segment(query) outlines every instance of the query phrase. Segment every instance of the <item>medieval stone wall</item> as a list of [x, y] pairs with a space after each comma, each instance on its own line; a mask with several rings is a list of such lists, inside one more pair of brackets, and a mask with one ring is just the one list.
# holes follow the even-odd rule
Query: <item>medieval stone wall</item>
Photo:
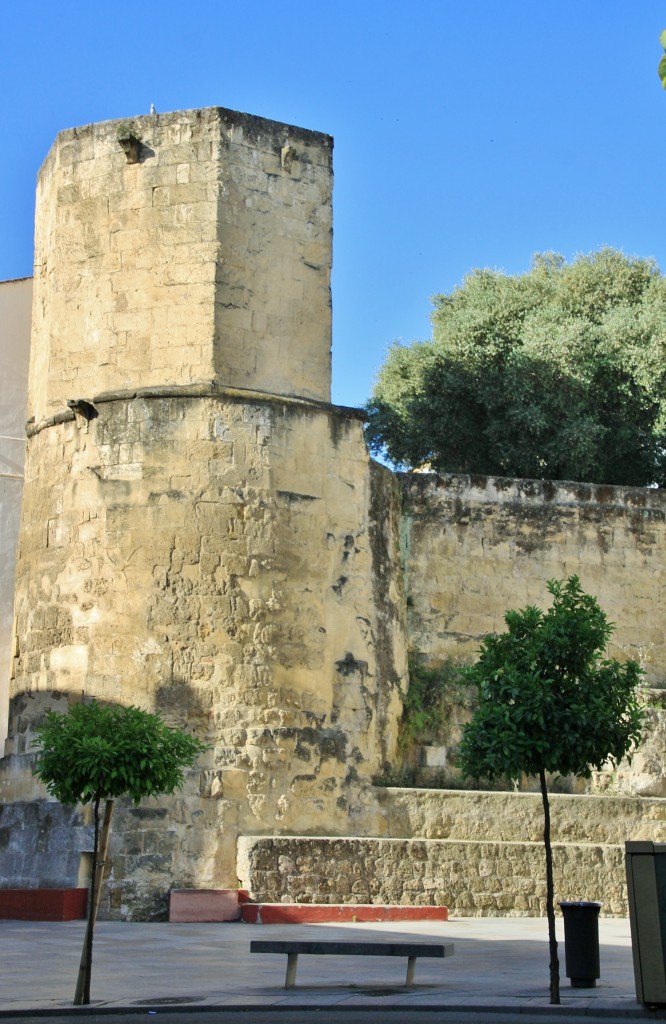
[[3, 876], [12, 879], [12, 888], [62, 888], [64, 879], [67, 887], [81, 887], [89, 885], [92, 856], [91, 828], [78, 808], [68, 807], [52, 800], [36, 799], [34, 793], [25, 801], [16, 801], [3, 805], [0, 815], [0, 851], [3, 867]]
[[[651, 690], [643, 741], [631, 760], [593, 775], [588, 782], [571, 778], [554, 780], [562, 790], [666, 796], [666, 765], [663, 757], [665, 721], [662, 690], [666, 685], [666, 641], [662, 605], [666, 576], [666, 495], [652, 489], [455, 475], [403, 474], [401, 478], [404, 498], [402, 539], [407, 581], [410, 647], [429, 665], [472, 661], [485, 634], [504, 631], [506, 609], [549, 604], [546, 581], [578, 574], [584, 589], [595, 596], [615, 627], [608, 656], [639, 661]], [[458, 777], [454, 756], [463, 725], [470, 717], [470, 693], [450, 691], [451, 707], [446, 734], [419, 751], [427, 775], [435, 774], [447, 784]], [[538, 780], [522, 780], [524, 788], [538, 789]]]
[[661, 603], [666, 585], [666, 497], [663, 492], [640, 488], [450, 475], [411, 474], [402, 476], [405, 507], [403, 538], [409, 585], [410, 635], [413, 647], [435, 662], [449, 657], [467, 659], [474, 655], [484, 634], [504, 631], [504, 612], [509, 608], [548, 604], [545, 582], [577, 573], [584, 589], [596, 596], [616, 628], [609, 650], [610, 656], [634, 658], [640, 662], [653, 686], [666, 686], [666, 639]]
[[360, 413], [330, 406], [331, 138], [218, 108], [77, 128], [60, 134], [39, 175], [28, 442], [17, 574], [10, 752], [0, 783], [11, 800], [25, 795], [17, 757], [28, 771], [33, 719], [55, 694], [139, 705], [209, 742], [209, 750], [179, 796], [137, 809], [118, 805], [103, 912], [124, 916], [130, 895], [134, 913], [149, 917], [163, 910], [170, 886], [233, 886], [236, 882], [236, 838], [240, 832], [356, 831], [364, 819], [369, 778], [395, 750], [401, 689], [406, 679], [404, 596], [399, 557], [399, 491], [391, 474], [368, 459]]
[[[375, 788], [374, 793], [380, 817], [377, 831], [382, 837], [399, 838], [447, 839], [465, 842], [482, 841], [543, 843], [543, 812], [541, 794], [509, 792], [460, 791], [389, 788]], [[549, 797], [553, 839], [561, 843], [608, 845], [620, 845], [629, 840], [666, 841], [666, 798], [636, 799], [624, 796], [574, 795], [551, 793]]]
[[[97, 418], [55, 424], [32, 436], [26, 478], [16, 591], [17, 646], [12, 693], [67, 691], [159, 711], [171, 724], [190, 729], [212, 745], [201, 774], [172, 802], [171, 831], [161, 842], [160, 863], [165, 883], [213, 885], [235, 884], [235, 839], [239, 831], [263, 831], [268, 820], [276, 831], [355, 830], [354, 819], [364, 813], [363, 783], [395, 750], [399, 689], [405, 669], [401, 578], [398, 569], [398, 493], [389, 473], [368, 461], [359, 418], [296, 403], [177, 397], [99, 402]], [[119, 885], [126, 874], [115, 865]]]
[[13, 643], [13, 589], [16, 548], [18, 535], [25, 450], [25, 410], [30, 343], [30, 329], [32, 294], [32, 282], [29, 278], [0, 283], [0, 757], [2, 756], [7, 727], [9, 670]]

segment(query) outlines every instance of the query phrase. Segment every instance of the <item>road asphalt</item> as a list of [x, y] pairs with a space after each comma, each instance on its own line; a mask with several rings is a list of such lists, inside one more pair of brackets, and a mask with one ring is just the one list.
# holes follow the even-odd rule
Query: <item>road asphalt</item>
[[[549, 959], [546, 921], [542, 918], [451, 918], [448, 922], [366, 923], [301, 925], [189, 924], [99, 922], [96, 929], [90, 1006], [73, 1009], [72, 1003], [84, 931], [84, 921], [59, 923], [0, 921], [0, 956], [3, 979], [0, 995], [0, 1016], [42, 1017], [46, 1015], [169, 1014], [172, 1023], [177, 1015], [214, 1010], [229, 1012], [274, 1010], [273, 1016], [296, 1021], [301, 1011], [326, 1011], [342, 1015], [345, 1011], [385, 1011], [390, 1021], [407, 1020], [414, 1011], [444, 1010], [449, 1021], [459, 1012], [471, 1020], [474, 1013], [501, 1020], [503, 1014], [546, 1017], [551, 1011], [572, 1020], [578, 1016], [645, 1020], [666, 1019], [666, 1007], [653, 1010], [637, 1003], [628, 919], [599, 919], [600, 977], [594, 988], [573, 988], [565, 975], [565, 952], [562, 920], [557, 920], [561, 971], [561, 1008], [549, 1006]], [[334, 940], [454, 942], [455, 956], [443, 960], [418, 959], [413, 987], [405, 987], [406, 962], [399, 958], [300, 955], [295, 989], [285, 990], [286, 955], [250, 954], [251, 939], [336, 939]]]

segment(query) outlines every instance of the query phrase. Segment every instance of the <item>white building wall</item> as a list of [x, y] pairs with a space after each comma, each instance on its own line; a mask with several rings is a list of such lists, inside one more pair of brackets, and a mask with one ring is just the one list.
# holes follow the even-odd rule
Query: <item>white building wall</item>
[[15, 560], [19, 524], [25, 448], [25, 423], [31, 324], [32, 278], [0, 282], [0, 756], [2, 756], [7, 732], [8, 699], [13, 637], [12, 633]]

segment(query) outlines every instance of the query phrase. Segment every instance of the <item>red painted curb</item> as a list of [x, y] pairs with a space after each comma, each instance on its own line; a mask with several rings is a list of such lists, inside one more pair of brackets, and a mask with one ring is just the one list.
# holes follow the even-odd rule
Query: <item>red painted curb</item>
[[0, 919], [11, 920], [54, 921], [68, 921], [86, 918], [87, 911], [88, 888], [56, 888], [50, 889], [36, 888], [34, 889], [0, 889]]
[[284, 904], [251, 902], [247, 890], [228, 890], [172, 890], [170, 896], [169, 921], [173, 923], [188, 922], [217, 922], [239, 920], [245, 923], [260, 924], [284, 924], [425, 921], [448, 921], [448, 908], [425, 905], [419, 906], [351, 904]]
[[421, 906], [390, 906], [345, 904], [341, 905], [306, 904], [258, 904], [246, 903], [241, 906], [241, 920], [246, 923], [261, 924], [288, 924], [361, 922], [402, 921], [448, 921], [448, 911], [447, 907]]

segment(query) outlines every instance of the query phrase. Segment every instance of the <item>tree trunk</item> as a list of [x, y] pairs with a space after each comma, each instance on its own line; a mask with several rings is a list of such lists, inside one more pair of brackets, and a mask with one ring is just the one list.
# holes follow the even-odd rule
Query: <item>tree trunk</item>
[[96, 921], [101, 895], [102, 886], [106, 870], [111, 822], [114, 804], [113, 799], [107, 799], [105, 803], [105, 810], [102, 825], [99, 843], [99, 852], [97, 880], [95, 896], [95, 900], [94, 921]]
[[80, 963], [74, 1000], [75, 1005], [88, 1005], [90, 1001], [90, 993], [94, 928], [99, 905], [105, 863], [107, 854], [113, 805], [113, 800], [106, 800], [104, 818], [100, 840], [99, 809], [101, 795], [96, 795], [93, 806], [94, 822], [94, 837], [92, 867], [89, 895], [87, 924]]
[[560, 977], [555, 926], [553, 869], [551, 839], [550, 814], [549, 801], [544, 770], [540, 770], [539, 775], [544, 812], [544, 842], [546, 857], [546, 881], [547, 885], [546, 902], [549, 942], [550, 964], [550, 1004], [555, 1005], [560, 1005]]

